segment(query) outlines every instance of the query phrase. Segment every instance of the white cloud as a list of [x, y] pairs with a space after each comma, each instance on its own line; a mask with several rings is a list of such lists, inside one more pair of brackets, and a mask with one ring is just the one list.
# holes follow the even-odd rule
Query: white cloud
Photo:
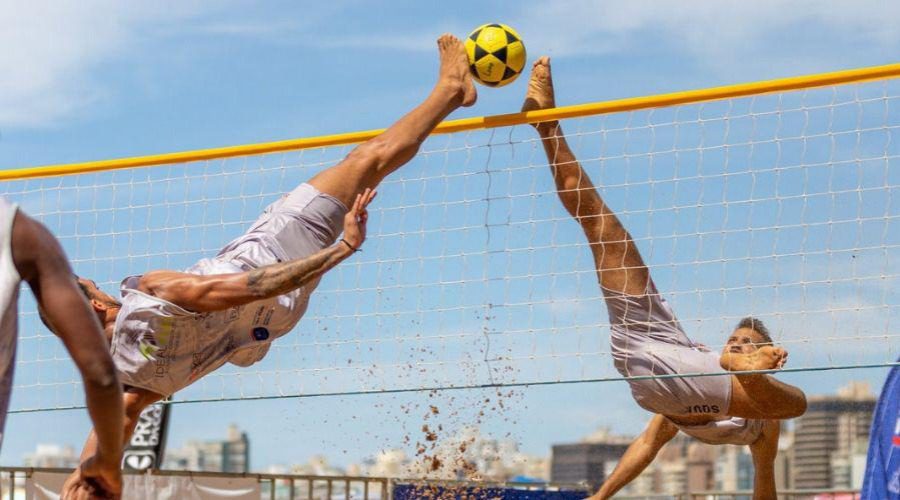
[[[522, 4], [504, 20], [519, 31], [533, 55], [548, 53], [553, 56], [599, 55], [634, 52], [638, 50], [657, 52], [668, 50], [685, 53], [700, 63], [726, 72], [749, 65], [756, 70], [777, 64], [795, 72], [821, 64], [823, 59], [834, 61], [859, 51], [858, 43], [869, 46], [869, 51], [886, 50], [900, 42], [900, 25], [893, 21], [900, 16], [900, 4], [869, 0], [824, 3], [813, 0], [761, 0], [753, 2], [728, 1], [720, 2], [698, 1], [680, 2], [652, 0], [560, 0], [552, 2]], [[306, 43], [318, 47], [360, 47], [412, 51], [431, 50], [431, 41], [439, 32], [450, 31], [461, 36], [475, 26], [443, 25], [413, 31], [372, 33], [347, 37], [309, 39]], [[823, 40], [845, 40], [846, 52], [821, 51]], [[666, 47], [653, 47], [662, 43]]]
[[794, 33], [799, 35], [806, 30], [819, 31], [824, 28], [836, 36], [852, 34], [858, 39], [887, 44], [897, 43], [900, 38], [900, 28], [893, 21], [900, 13], [900, 4], [868, 0], [824, 3], [811, 0], [763, 0], [752, 2], [727, 1], [723, 2], [662, 2], [654, 0], [564, 0], [541, 4], [527, 10], [520, 19], [522, 31], [538, 44], [555, 48], [563, 53], [607, 52], [638, 43], [647, 35], [659, 35], [675, 46], [682, 46], [696, 53], [718, 53], [770, 44], [773, 35]]
[[[393, 26], [333, 35], [315, 28], [325, 19], [349, 16], [347, 3], [320, 4], [311, 9], [304, 7], [302, 17], [282, 17], [232, 2], [119, 2], [111, 0], [67, 0], [23, 2], [0, 1], [0, 126], [47, 126], [72, 116], [102, 99], [110, 89], [97, 75], [102, 64], [127, 59], [143, 41], [190, 32], [204, 36], [230, 36], [262, 38], [320, 48], [379, 49], [418, 52], [434, 50], [434, 38], [444, 30], [463, 35], [471, 28], [447, 17], [426, 27], [398, 30]], [[899, 4], [869, 0], [823, 3], [810, 0], [762, 0], [755, 2], [665, 2], [646, 0], [564, 0], [522, 5], [505, 19], [522, 33], [533, 54], [546, 53], [557, 56], [657, 51], [652, 44], [665, 43], [667, 49], [687, 54], [696, 61], [723, 72], [746, 66], [745, 73], [761, 67], [788, 66], [793, 73], [816, 67], [822, 59], [839, 60], [859, 53], [860, 45], [867, 47], [866, 54], [887, 50], [900, 43]], [[817, 48], [822, 38], [847, 40], [845, 53]]]
[[167, 2], [163, 3], [123, 2], [108, 0], [72, 0], [21, 2], [0, 0], [0, 83], [0, 125], [29, 127], [50, 125], [80, 111], [102, 97], [106, 89], [92, 72], [102, 63], [128, 56], [128, 52], [151, 27], [190, 18], [202, 10], [196, 2]]

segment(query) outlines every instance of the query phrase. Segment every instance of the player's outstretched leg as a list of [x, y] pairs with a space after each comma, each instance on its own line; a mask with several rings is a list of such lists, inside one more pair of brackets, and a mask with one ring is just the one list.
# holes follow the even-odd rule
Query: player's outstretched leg
[[[617, 217], [606, 205], [592, 183], [588, 175], [582, 168], [567, 143], [558, 120], [533, 124], [541, 138], [555, 181], [559, 197], [566, 209], [581, 225], [591, 247], [601, 285], [608, 290], [635, 295], [644, 294], [649, 280], [649, 274], [634, 242]], [[545, 56], [534, 62], [522, 111], [546, 109], [556, 106], [549, 58]]]
[[438, 80], [433, 90], [423, 103], [403, 117], [380, 135], [357, 147], [340, 164], [317, 175], [308, 182], [320, 191], [335, 197], [349, 207], [357, 194], [367, 188], [375, 188], [382, 179], [413, 158], [428, 135], [443, 119], [460, 106], [470, 106], [475, 103], [477, 96], [468, 67], [468, 59], [462, 42], [451, 34], [444, 34], [437, 41], [440, 60], [440, 68]]

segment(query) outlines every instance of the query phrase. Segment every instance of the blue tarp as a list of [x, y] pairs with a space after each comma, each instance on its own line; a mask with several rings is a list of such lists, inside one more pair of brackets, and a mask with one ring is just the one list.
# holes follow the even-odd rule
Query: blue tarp
[[864, 483], [861, 496], [863, 500], [900, 500], [900, 367], [896, 366], [889, 373], [875, 410], [871, 432]]
[[415, 500], [426, 498], [445, 500], [463, 499], [468, 500], [581, 500], [590, 495], [587, 491], [566, 490], [562, 491], [541, 491], [494, 487], [485, 488], [475, 487], [444, 487], [416, 484], [399, 484], [394, 486], [393, 495], [394, 500]]

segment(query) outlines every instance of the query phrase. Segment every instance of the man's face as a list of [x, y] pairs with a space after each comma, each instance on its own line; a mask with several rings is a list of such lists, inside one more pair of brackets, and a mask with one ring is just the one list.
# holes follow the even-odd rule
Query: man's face
[[749, 354], [757, 350], [763, 345], [768, 345], [766, 339], [752, 328], [737, 328], [729, 338], [723, 350], [723, 353], [728, 352], [738, 354]]

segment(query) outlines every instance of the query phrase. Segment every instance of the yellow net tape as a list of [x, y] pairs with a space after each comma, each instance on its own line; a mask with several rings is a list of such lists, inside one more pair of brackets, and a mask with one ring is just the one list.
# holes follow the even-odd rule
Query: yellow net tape
[[[433, 133], [444, 134], [479, 129], [501, 127], [619, 112], [704, 102], [739, 97], [895, 78], [900, 76], [900, 63], [879, 66], [693, 90], [561, 107], [550, 109], [452, 120], [441, 123]], [[90, 162], [32, 167], [0, 171], [0, 181], [79, 174], [102, 171], [207, 160], [360, 143], [380, 134], [384, 129], [372, 130], [270, 142]]]

